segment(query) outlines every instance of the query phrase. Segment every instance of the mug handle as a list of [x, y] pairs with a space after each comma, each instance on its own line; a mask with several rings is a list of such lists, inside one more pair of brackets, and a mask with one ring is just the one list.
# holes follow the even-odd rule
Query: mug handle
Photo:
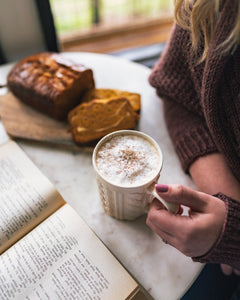
[[153, 196], [152, 201], [153, 199], [153, 198], [157, 198], [165, 207], [167, 210], [174, 214], [177, 214], [179, 210], [179, 205], [177, 204], [168, 202], [161, 198], [158, 194], [155, 188], [155, 184], [154, 184], [148, 188], [148, 193], [149, 193]]

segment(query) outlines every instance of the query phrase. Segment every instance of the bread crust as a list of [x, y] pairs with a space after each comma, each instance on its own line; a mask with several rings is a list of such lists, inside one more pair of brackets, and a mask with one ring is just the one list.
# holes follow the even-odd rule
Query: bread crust
[[85, 92], [82, 97], [82, 102], [88, 102], [95, 99], [100, 99], [124, 97], [128, 99], [133, 108], [134, 112], [140, 113], [141, 107], [141, 97], [139, 93], [135, 93], [126, 91], [124, 91], [117, 89], [98, 88], [94, 88]]
[[57, 120], [64, 120], [70, 110], [81, 102], [81, 96], [86, 90], [94, 88], [95, 84], [92, 70], [65, 58], [61, 54], [45, 52], [30, 56], [18, 62], [10, 71], [7, 78], [8, 86], [11, 91], [17, 98], [41, 112], [48, 115]]

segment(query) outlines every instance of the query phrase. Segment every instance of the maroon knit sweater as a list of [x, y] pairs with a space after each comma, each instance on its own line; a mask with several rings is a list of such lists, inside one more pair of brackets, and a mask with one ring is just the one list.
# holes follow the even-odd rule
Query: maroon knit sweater
[[[191, 163], [199, 157], [214, 152], [220, 152], [224, 154], [233, 173], [240, 182], [240, 46], [232, 53], [223, 55], [218, 51], [214, 50], [225, 39], [233, 25], [234, 15], [236, 11], [232, 4], [232, 0], [226, 0], [217, 24], [215, 35], [210, 44], [208, 55], [205, 61], [200, 64], [196, 64], [196, 59], [191, 48], [191, 41], [189, 32], [175, 25], [166, 49], [150, 75], [149, 81], [152, 86], [156, 88], [157, 93], [164, 102], [164, 110], [167, 126], [176, 151], [180, 159], [183, 168], [187, 173]], [[213, 249], [202, 257], [193, 259], [202, 262], [226, 263], [240, 270], [240, 203], [224, 195], [220, 191], [216, 196], [224, 201], [228, 212], [222, 233]], [[199, 55], [202, 49], [199, 48]]]

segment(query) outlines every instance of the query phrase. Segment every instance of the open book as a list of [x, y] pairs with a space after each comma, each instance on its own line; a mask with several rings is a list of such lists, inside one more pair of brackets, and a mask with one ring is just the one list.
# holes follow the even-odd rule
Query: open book
[[0, 299], [95, 299], [112, 300], [135, 299], [149, 299], [141, 290], [138, 284], [126, 270], [111, 253], [82, 219], [64, 200], [55, 188], [30, 160], [15, 142], [10, 141], [0, 147]]

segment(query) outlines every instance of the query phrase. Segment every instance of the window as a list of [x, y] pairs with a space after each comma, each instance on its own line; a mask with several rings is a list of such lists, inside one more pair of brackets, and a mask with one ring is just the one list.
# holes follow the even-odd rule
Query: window
[[[107, 52], [116, 49], [138, 45], [137, 40], [142, 40], [142, 43], [150, 43], [152, 42], [148, 40], [153, 33], [153, 37], [152, 43], [155, 42], [154, 32], [162, 30], [164, 37], [160, 37], [160, 42], [168, 37], [169, 30], [172, 25], [172, 0], [66, 0], [50, 0], [57, 30], [59, 38], [62, 44], [63, 50], [73, 50], [77, 47], [80, 47], [79, 50], [86, 50], [95, 51], [90, 47], [96, 47], [96, 51], [101, 52]], [[86, 49], [81, 49], [81, 45], [85, 45]]]

